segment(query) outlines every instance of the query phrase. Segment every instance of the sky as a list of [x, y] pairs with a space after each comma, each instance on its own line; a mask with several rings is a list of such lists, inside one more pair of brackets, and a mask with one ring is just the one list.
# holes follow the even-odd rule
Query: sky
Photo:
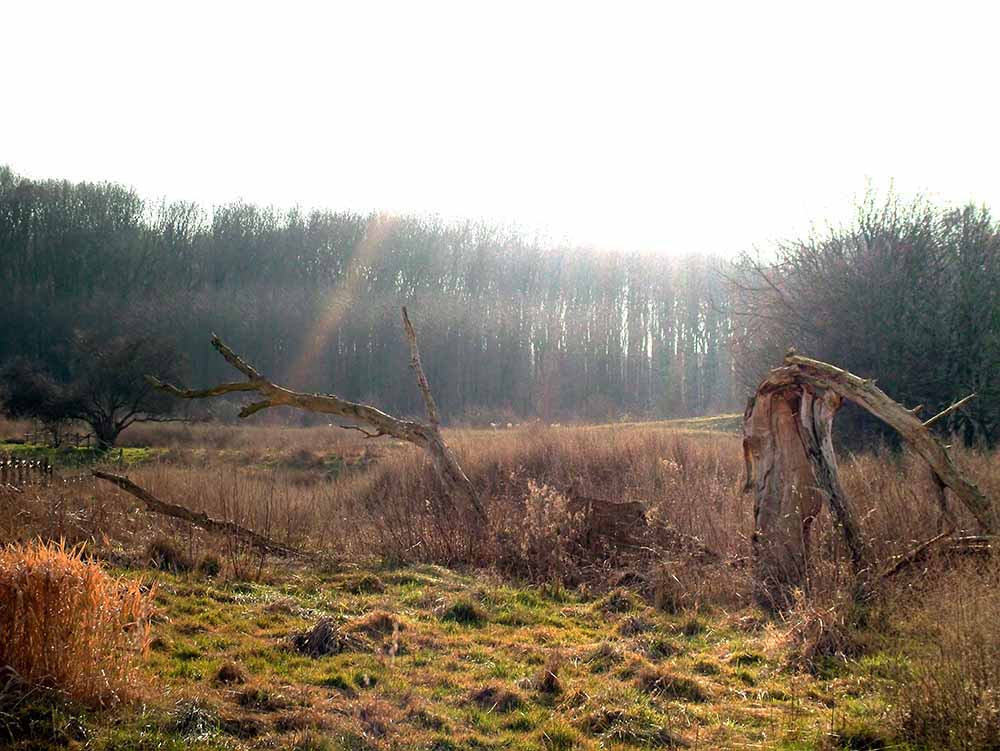
[[1000, 132], [997, 114], [1000, 67], [996, 44], [1000, 4], [988, 2], [523, 2], [158, 2], [32, 2], [0, 3], [3, 92], [0, 102], [0, 162], [29, 177], [122, 181], [150, 198], [194, 200], [209, 206], [239, 199], [271, 205], [431, 214], [511, 223], [545, 238], [607, 248], [730, 254], [761, 247], [846, 219], [867, 185], [952, 204], [973, 200], [1000, 209]]

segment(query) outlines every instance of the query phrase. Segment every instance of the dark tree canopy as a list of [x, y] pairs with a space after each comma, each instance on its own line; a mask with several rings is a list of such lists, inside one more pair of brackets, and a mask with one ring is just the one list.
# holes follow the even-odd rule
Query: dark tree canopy
[[[409, 376], [395, 367], [408, 356], [396, 316], [404, 304], [420, 322], [424, 364], [444, 420], [504, 421], [538, 416], [544, 420], [683, 417], [737, 410], [765, 372], [778, 363], [788, 347], [873, 378], [896, 400], [934, 412], [974, 391], [979, 396], [940, 427], [972, 440], [1000, 440], [1000, 229], [985, 208], [941, 209], [926, 203], [866, 198], [853, 221], [780, 246], [764, 257], [746, 257], [737, 266], [709, 256], [609, 252], [537, 242], [507, 228], [478, 223], [332, 211], [279, 210], [239, 203], [204, 210], [191, 203], [152, 203], [120, 185], [29, 180], [0, 167], [0, 365], [22, 356], [38, 361], [59, 382], [69, 381], [67, 346], [77, 328], [108, 339], [137, 335], [171, 339], [192, 356], [190, 380], [214, 383], [227, 375], [203, 344], [214, 331], [277, 382], [302, 391], [330, 391], [348, 400], [375, 403], [400, 416], [422, 414], [421, 399]], [[880, 427], [845, 409], [837, 430]]]
[[14, 417], [37, 419], [53, 430], [69, 420], [80, 420], [90, 426], [100, 447], [113, 447], [120, 432], [135, 422], [164, 419], [176, 408], [176, 402], [152, 387], [143, 377], [148, 373], [179, 373], [178, 352], [166, 341], [143, 337], [120, 337], [105, 339], [96, 335], [76, 332], [66, 354], [64, 375], [60, 378], [47, 371], [44, 365], [19, 357], [0, 374], [0, 404], [5, 412]]
[[[928, 417], [973, 392], [978, 396], [962, 409], [948, 416], [944, 429], [961, 434], [968, 441], [996, 442], [1000, 437], [1000, 251], [1000, 226], [986, 208], [970, 206], [957, 210], [937, 208], [923, 201], [904, 202], [894, 197], [879, 202], [871, 193], [860, 206], [852, 224], [781, 245], [773, 258], [744, 257], [734, 280], [737, 291], [733, 307], [736, 336], [736, 359], [748, 391], [777, 363], [790, 345], [815, 358], [835, 363], [865, 377], [876, 378], [883, 391], [909, 406], [923, 405]], [[843, 419], [848, 429], [883, 432], [881, 424], [857, 411]]]

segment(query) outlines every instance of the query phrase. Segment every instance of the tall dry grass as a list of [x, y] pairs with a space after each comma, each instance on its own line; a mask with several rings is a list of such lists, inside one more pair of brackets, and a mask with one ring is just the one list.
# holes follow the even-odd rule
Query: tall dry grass
[[[390, 440], [371, 441], [337, 428], [284, 428], [260, 426], [190, 425], [144, 426], [144, 441], [162, 450], [154, 462], [130, 469], [131, 478], [161, 497], [259, 531], [290, 545], [314, 547], [344, 558], [375, 557], [489, 567], [500, 561], [514, 573], [552, 568], [510, 558], [517, 552], [509, 542], [530, 536], [532, 484], [563, 498], [587, 497], [644, 503], [649, 518], [699, 540], [722, 560], [737, 561], [749, 555], [753, 498], [741, 493], [742, 465], [739, 437], [731, 434], [672, 431], [648, 425], [558, 428], [527, 426], [502, 431], [452, 430], [447, 435], [488, 508], [492, 545], [468, 545], [471, 521], [445, 503], [425, 454], [408, 444]], [[106, 484], [51, 490], [46, 497], [17, 498], [0, 517], [0, 530], [18, 540], [36, 534], [98, 544], [106, 537], [123, 548], [143, 549], [153, 539], [172, 538], [195, 561], [209, 548], [232, 542], [209, 539], [184, 523], [131, 513], [136, 503]], [[857, 511], [876, 566], [881, 566], [937, 532], [940, 516], [929, 472], [919, 457], [882, 448], [868, 453], [841, 456], [842, 481]], [[824, 511], [813, 528], [816, 565], [810, 577], [846, 586], [849, 569], [839, 536]], [[1000, 497], [1000, 454], [955, 448], [956, 459], [994, 497]], [[622, 564], [621, 550], [605, 548], [607, 559], [588, 562], [609, 571]], [[959, 525], [974, 530], [974, 523], [951, 499]], [[650, 554], [669, 563], [672, 550], [661, 545]]]
[[70, 698], [87, 704], [104, 705], [122, 700], [136, 685], [135, 659], [146, 647], [152, 595], [136, 582], [109, 577], [98, 564], [84, 559], [79, 549], [69, 549], [62, 543], [39, 541], [0, 548], [0, 665], [15, 672], [21, 681], [58, 690]]
[[[741, 493], [743, 467], [739, 438], [730, 434], [673, 431], [647, 425], [560, 428], [528, 426], [502, 431], [452, 430], [447, 437], [483, 498], [490, 527], [469, 546], [471, 521], [444, 502], [426, 456], [412, 446], [391, 440], [373, 441], [333, 428], [289, 428], [209, 425], [144, 427], [142, 442], [164, 449], [153, 462], [129, 470], [132, 479], [161, 497], [256, 530], [288, 544], [322, 550], [345, 559], [371, 558], [488, 567], [520, 578], [642, 587], [662, 607], [738, 606], [749, 599], [746, 563], [753, 524], [752, 498]], [[888, 639], [913, 662], [912, 691], [899, 692], [899, 728], [918, 743], [961, 748], [983, 747], [998, 738], [995, 685], [1000, 684], [1000, 647], [994, 625], [1000, 617], [1000, 576], [995, 562], [944, 559], [901, 574], [884, 592], [879, 618], [891, 624]], [[262, 562], [234, 542], [210, 537], [186, 524], [136, 512], [136, 501], [107, 485], [84, 484], [12, 496], [0, 505], [0, 533], [11, 539], [63, 536], [114, 556], [140, 555], [152, 541], [168, 539], [194, 561], [212, 552], [225, 559], [227, 576], [253, 576]], [[870, 452], [841, 455], [841, 480], [856, 510], [876, 570], [937, 533], [942, 523], [936, 491], [923, 460], [912, 454], [875, 446]], [[855, 630], [869, 628], [852, 613], [850, 564], [840, 538], [825, 509], [815, 524], [808, 588], [785, 626], [804, 667], [859, 651]], [[672, 533], [666, 537], [649, 535], [636, 545], [584, 545], [570, 499], [582, 497], [643, 503], [648, 518]], [[1000, 499], [1000, 452], [956, 448], [951, 454], [989, 496]], [[975, 521], [949, 497], [957, 528], [975, 531]], [[706, 559], [686, 544], [693, 539], [715, 554]]]
[[988, 557], [934, 564], [924, 575], [913, 578], [895, 594], [891, 607], [899, 631], [895, 636], [896, 646], [905, 658], [903, 674], [899, 676], [896, 702], [899, 726], [905, 736], [924, 747], [933, 748], [968, 749], [1000, 748], [1000, 615], [1000, 561]]

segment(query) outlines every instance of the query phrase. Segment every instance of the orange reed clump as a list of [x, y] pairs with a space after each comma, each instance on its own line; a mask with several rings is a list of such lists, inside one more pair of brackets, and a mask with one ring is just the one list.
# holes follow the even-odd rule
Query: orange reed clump
[[62, 692], [72, 699], [90, 704], [107, 705], [123, 699], [136, 684], [135, 662], [147, 647], [153, 593], [141, 590], [140, 584], [109, 576], [97, 562], [85, 560], [80, 549], [67, 549], [64, 543], [38, 541], [0, 547], [0, 667], [12, 668], [25, 683], [45, 686]]

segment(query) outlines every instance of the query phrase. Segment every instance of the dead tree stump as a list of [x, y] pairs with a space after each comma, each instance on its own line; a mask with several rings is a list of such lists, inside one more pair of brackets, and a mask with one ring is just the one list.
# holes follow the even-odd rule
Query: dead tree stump
[[[743, 445], [746, 474], [745, 492], [754, 491], [754, 529], [752, 544], [755, 597], [764, 608], [779, 609], [787, 605], [794, 589], [806, 586], [810, 527], [825, 501], [848, 549], [856, 581], [856, 596], [864, 597], [869, 589], [869, 559], [857, 519], [839, 481], [832, 435], [833, 420], [844, 399], [849, 399], [893, 427], [927, 461], [939, 486], [950, 488], [989, 534], [995, 530], [996, 523], [992, 504], [978, 488], [958, 471], [943, 444], [927, 429], [937, 416], [925, 422], [881, 391], [872, 379], [864, 379], [834, 366], [788, 352], [784, 366], [771, 371], [758, 387], [743, 416]], [[950, 411], [964, 403], [969, 397], [945, 410]]]

